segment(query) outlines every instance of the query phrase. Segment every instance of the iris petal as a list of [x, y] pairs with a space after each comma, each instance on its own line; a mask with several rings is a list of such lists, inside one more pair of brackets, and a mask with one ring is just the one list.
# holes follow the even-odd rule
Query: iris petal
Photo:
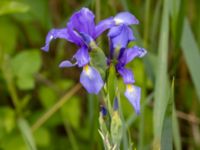
[[87, 65], [83, 67], [83, 70], [80, 76], [80, 81], [83, 86], [87, 91], [88, 93], [97, 94], [98, 94], [102, 87], [103, 87], [103, 83], [104, 84], [102, 79], [98, 71], [94, 68]]
[[111, 17], [106, 19], [105, 19], [99, 22], [95, 28], [95, 38], [96, 38], [100, 35], [106, 30], [114, 26], [115, 24], [113, 17]]
[[140, 58], [144, 56], [145, 54], [146, 56], [147, 51], [143, 48], [136, 46], [133, 47], [125, 50], [123, 55], [120, 59], [120, 61], [124, 63], [124, 65], [128, 63], [134, 59], [134, 58], [139, 57]]
[[69, 67], [75, 66], [77, 63], [74, 63], [74, 64], [67, 60], [63, 61], [59, 64], [59, 66], [60, 68]]
[[75, 58], [79, 67], [83, 67], [85, 65], [89, 63], [90, 59], [88, 51], [88, 48], [86, 47], [81, 47], [76, 53], [73, 57], [74, 58]]
[[73, 14], [71, 18], [70, 19], [70, 23], [72, 24], [73, 28], [79, 32], [83, 32], [93, 37], [94, 37], [95, 33], [95, 24], [94, 19], [95, 17], [93, 13], [87, 8], [82, 8], [81, 10]]
[[114, 50], [116, 48], [126, 48], [129, 41], [130, 41], [129, 38], [129, 31], [128, 26], [121, 24], [123, 25], [112, 27], [109, 32], [108, 35], [112, 42]]
[[128, 12], [120, 12], [122, 13], [118, 13], [114, 18], [116, 24], [124, 24], [128, 25], [135, 24], [139, 24], [139, 22], [135, 16]]
[[47, 52], [49, 49], [50, 42], [54, 39], [58, 38], [62, 38], [67, 40], [68, 41], [72, 42], [72, 40], [69, 36], [67, 28], [62, 28], [64, 29], [53, 29], [49, 31], [46, 37], [45, 46], [41, 48], [43, 50]]
[[124, 93], [127, 98], [134, 108], [137, 114], [140, 114], [140, 102], [141, 92], [141, 88], [130, 84], [128, 84], [126, 89], [125, 93]]
[[135, 82], [132, 71], [123, 67], [119, 68], [117, 68], [118, 73], [121, 75], [125, 84], [130, 84]]

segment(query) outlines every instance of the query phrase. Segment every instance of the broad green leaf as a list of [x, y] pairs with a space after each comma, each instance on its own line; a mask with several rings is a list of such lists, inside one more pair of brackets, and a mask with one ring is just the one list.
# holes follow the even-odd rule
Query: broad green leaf
[[169, 2], [168, 0], [164, 0], [163, 5], [164, 8], [163, 9], [161, 26], [160, 33], [160, 38], [158, 52], [158, 60], [156, 76], [155, 94], [154, 113], [153, 119], [154, 125], [154, 149], [160, 149], [161, 147], [161, 137], [162, 133], [163, 123], [164, 118], [166, 109], [168, 102], [168, 93], [167, 76], [167, 65], [168, 51], [168, 47], [169, 27], [169, 12], [168, 6], [169, 8]]
[[200, 52], [196, 42], [187, 18], [185, 18], [183, 30], [181, 42], [181, 46], [185, 59], [191, 75], [193, 83], [195, 87], [199, 100], [200, 100], [200, 68], [199, 70], [200, 62]]
[[[13, 22], [8, 19], [4, 17], [0, 18], [0, 53], [1, 53], [0, 55], [4, 53], [3, 52], [10, 54], [15, 50], [15, 48], [17, 41], [17, 29], [15, 25], [14, 26]], [[3, 57], [2, 55], [1, 57]]]
[[14, 110], [8, 107], [0, 107], [0, 123], [1, 121], [0, 128], [0, 140], [4, 135], [4, 134], [8, 133], [12, 131], [15, 125], [15, 117]]
[[18, 89], [24, 90], [33, 89], [35, 84], [34, 81], [34, 80], [33, 76], [29, 75], [26, 75], [22, 77], [20, 75], [17, 79], [17, 83], [16, 81], [18, 87], [20, 88]]
[[0, 2], [0, 16], [2, 15], [16, 13], [23, 13], [28, 11], [29, 10], [29, 6], [20, 2], [15, 1], [11, 1], [7, 0], [8, 1], [2, 0]]
[[57, 97], [56, 93], [51, 88], [44, 86], [43, 86], [39, 89], [38, 93], [39, 91], [39, 95], [40, 101], [44, 108], [47, 109], [51, 107], [55, 104]]
[[33, 136], [34, 135], [35, 142], [38, 146], [42, 146], [45, 147], [49, 145], [50, 143], [50, 134], [46, 128], [39, 128], [34, 132]]
[[29, 89], [33, 89], [34, 87], [34, 74], [36, 74], [39, 70], [41, 66], [41, 58], [39, 50], [35, 49], [31, 50], [25, 50], [18, 54], [13, 58], [11, 63], [12, 65], [13, 74], [16, 76], [17, 80], [17, 84], [19, 88], [25, 90]]
[[18, 125], [20, 130], [25, 142], [26, 142], [27, 146], [27, 149], [30, 150], [36, 150], [36, 146], [33, 138], [32, 135], [28, 122], [22, 118], [21, 118], [19, 119], [18, 120]]

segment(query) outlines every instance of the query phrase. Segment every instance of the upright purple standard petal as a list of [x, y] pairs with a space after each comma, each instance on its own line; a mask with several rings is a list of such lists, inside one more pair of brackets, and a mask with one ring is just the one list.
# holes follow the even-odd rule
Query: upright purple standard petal
[[127, 98], [134, 108], [137, 114], [140, 114], [140, 102], [141, 92], [141, 88], [130, 84], [127, 84], [127, 87], [125, 93], [124, 93]]
[[123, 25], [112, 27], [109, 32], [108, 35], [112, 42], [114, 50], [116, 48], [126, 48], [129, 41], [130, 41], [129, 37], [129, 33], [130, 29], [129, 31], [128, 26], [121, 24]]
[[72, 42], [72, 41], [69, 36], [68, 33], [67, 28], [62, 28], [64, 29], [53, 29], [49, 31], [46, 37], [45, 46], [41, 48], [43, 50], [47, 52], [49, 49], [50, 42], [54, 39], [58, 38], [62, 38], [67, 40], [68, 41]]
[[99, 22], [96, 26], [95, 29], [95, 38], [96, 38], [100, 35], [106, 30], [114, 26], [115, 25], [115, 21], [114, 21], [113, 17], [109, 17], [111, 18], [108, 18]]
[[74, 58], [75, 58], [79, 67], [82, 67], [89, 63], [90, 59], [88, 51], [88, 48], [86, 47], [81, 47], [76, 53], [73, 57]]
[[95, 17], [93, 13], [87, 8], [82, 8], [81, 10], [73, 14], [71, 18], [70, 17], [70, 22], [74, 29], [78, 31], [79, 32], [83, 32], [93, 37], [95, 36], [95, 24], [94, 19]]
[[89, 93], [98, 94], [101, 89], [103, 85], [104, 84], [102, 79], [99, 73], [95, 68], [91, 67], [88, 65], [87, 65], [83, 67], [83, 70], [80, 76], [80, 81], [83, 86], [87, 91]]
[[114, 20], [117, 25], [122, 24], [130, 25], [133, 24], [139, 24], [139, 22], [135, 16], [128, 12], [120, 12], [122, 13], [118, 13], [114, 18]]

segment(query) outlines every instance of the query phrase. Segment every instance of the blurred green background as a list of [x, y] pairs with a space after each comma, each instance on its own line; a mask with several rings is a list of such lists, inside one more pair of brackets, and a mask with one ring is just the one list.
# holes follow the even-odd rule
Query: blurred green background
[[[81, 0], [0, 0], [0, 150], [54, 150], [75, 149], [73, 150], [103, 149], [102, 141], [98, 132], [99, 102], [99, 98], [94, 95], [88, 95], [86, 91], [79, 85], [79, 75], [81, 70], [76, 67], [61, 70], [58, 66], [61, 60], [68, 59], [75, 53], [76, 47], [72, 44], [61, 39], [53, 41], [49, 53], [42, 52], [40, 48], [44, 45], [47, 32], [52, 28], [63, 28], [71, 15], [82, 7], [89, 7], [96, 15], [96, 23], [100, 20], [114, 15], [121, 11], [129, 11], [135, 15], [140, 21], [139, 25], [133, 26], [133, 30], [137, 39], [134, 43], [146, 48], [148, 53], [143, 60], [136, 59], [127, 66], [133, 70], [135, 76], [136, 84], [142, 87], [141, 115], [137, 117], [129, 102], [123, 97], [124, 85], [119, 77], [119, 84], [121, 95], [121, 100], [120, 100], [124, 125], [128, 132], [124, 132], [121, 149], [127, 149], [130, 137], [132, 140], [133, 146], [140, 150], [151, 149], [155, 149], [156, 141], [161, 141], [161, 145], [162, 149], [175, 149], [179, 150], [184, 149], [189, 150], [200, 149], [200, 54], [200, 16], [199, 12], [200, 8], [200, 0], [194, 0]], [[98, 43], [108, 55], [109, 50], [105, 32], [101, 39], [98, 39]]]

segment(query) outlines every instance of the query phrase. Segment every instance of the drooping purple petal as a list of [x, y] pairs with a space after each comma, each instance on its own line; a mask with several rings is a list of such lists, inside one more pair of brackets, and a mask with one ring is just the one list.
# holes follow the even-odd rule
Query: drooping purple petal
[[95, 24], [94, 19], [95, 17], [93, 13], [87, 8], [83, 8], [79, 11], [74, 13], [70, 19], [70, 21], [69, 21], [73, 27], [73, 29], [77, 30], [79, 32], [83, 32], [93, 37], [94, 39], [95, 31]]
[[83, 70], [80, 76], [80, 81], [83, 86], [87, 91], [89, 93], [98, 94], [102, 87], [103, 87], [103, 83], [104, 84], [100, 74], [99, 73], [96, 69], [87, 65], [83, 67]]
[[115, 21], [114, 21], [113, 17], [112, 17], [105, 19], [101, 21], [96, 25], [95, 30], [95, 38], [96, 38], [100, 35], [106, 30], [114, 26], [115, 25]]
[[112, 42], [114, 50], [116, 48], [126, 48], [129, 41], [130, 41], [129, 36], [129, 31], [128, 26], [121, 24], [123, 25], [116, 26], [111, 28], [108, 34], [108, 35]]
[[67, 28], [63, 28], [61, 29], [53, 29], [49, 31], [46, 37], [45, 46], [41, 48], [43, 50], [47, 52], [49, 49], [50, 42], [54, 39], [58, 38], [62, 38], [67, 40], [68, 41], [72, 42], [72, 40], [69, 36]]
[[147, 51], [143, 48], [136, 46], [134, 46], [134, 47], [126, 49], [124, 52], [123, 56], [120, 58], [120, 61], [124, 63], [125, 64], [129, 63], [131, 61], [136, 57], [139, 57], [140, 58], [144, 56], [145, 54], [146, 56]]
[[125, 93], [124, 93], [127, 98], [134, 108], [137, 115], [138, 114], [139, 116], [140, 112], [140, 102], [141, 92], [141, 88], [130, 84], [128, 84], [126, 89]]
[[73, 57], [74, 58], [75, 58], [79, 67], [82, 67], [89, 63], [90, 59], [89, 53], [88, 52], [88, 48], [86, 47], [81, 47], [76, 53]]
[[125, 84], [130, 84], [135, 82], [132, 71], [123, 67], [119, 68], [117, 68], [118, 73], [121, 75]]
[[78, 64], [76, 63], [74, 63], [74, 64], [67, 60], [63, 61], [59, 64], [60, 69], [61, 68], [70, 67], [72, 67], [76, 65]]
[[120, 12], [122, 13], [118, 13], [114, 18], [115, 22], [117, 25], [122, 24], [130, 25], [133, 24], [139, 24], [139, 22], [135, 16], [128, 12]]

